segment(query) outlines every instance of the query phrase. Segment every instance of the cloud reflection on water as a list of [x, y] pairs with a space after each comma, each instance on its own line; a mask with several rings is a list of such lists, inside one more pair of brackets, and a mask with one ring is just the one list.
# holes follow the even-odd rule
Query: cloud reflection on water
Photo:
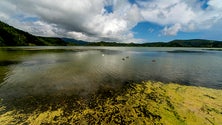
[[[167, 53], [172, 50], [160, 48], [137, 48], [113, 48], [89, 48], [79, 49], [71, 48], [71, 50], [57, 51], [50, 52], [50, 51], [45, 52], [39, 51], [34, 53], [30, 50], [26, 50], [24, 55], [23, 55], [17, 51], [19, 63], [8, 67], [8, 71], [0, 88], [0, 96], [5, 98], [14, 97], [19, 97], [29, 95], [52, 95], [65, 94], [69, 95], [71, 94], [86, 95], [94, 92], [102, 86], [113, 88], [118, 88], [128, 81], [136, 81], [134, 82], [149, 80], [153, 80], [167, 82], [177, 82], [183, 84], [200, 86], [211, 87], [219, 87], [221, 79], [220, 75], [222, 70], [220, 63], [222, 60], [221, 56], [216, 56], [206, 52], [202, 54], [196, 53]], [[12, 57], [16, 60], [15, 55]], [[222, 53], [218, 53], [215, 55], [219, 55]]]

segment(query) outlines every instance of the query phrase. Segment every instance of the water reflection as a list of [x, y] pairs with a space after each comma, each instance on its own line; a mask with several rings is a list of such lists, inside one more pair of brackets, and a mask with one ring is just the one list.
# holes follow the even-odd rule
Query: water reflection
[[49, 48], [45, 49], [40, 47], [38, 48], [20, 48], [17, 50], [13, 47], [14, 51], [2, 50], [0, 52], [0, 68], [5, 69], [1, 71], [2, 80], [0, 90], [0, 96], [3, 98], [8, 98], [25, 96], [30, 95], [37, 96], [65, 94], [68, 95], [77, 94], [83, 96], [96, 91], [102, 86], [105, 86], [109, 88], [117, 88], [129, 81], [137, 82], [138, 81], [153, 80], [167, 82], [177, 82], [183, 84], [209, 87], [222, 89], [221, 83], [222, 65], [221, 67], [222, 53], [218, 52], [213, 54], [205, 50], [192, 50], [188, 48], [184, 50], [173, 49], [165, 48], [141, 48], [91, 48]]

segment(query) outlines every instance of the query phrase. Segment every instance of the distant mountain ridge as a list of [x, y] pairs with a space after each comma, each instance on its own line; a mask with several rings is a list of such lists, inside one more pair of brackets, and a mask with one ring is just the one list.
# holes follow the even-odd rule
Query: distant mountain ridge
[[190, 40], [175, 40], [168, 42], [160, 42], [144, 43], [139, 44], [137, 43], [121, 43], [111, 42], [107, 42], [102, 41], [100, 42], [90, 43], [87, 45], [92, 46], [125, 46], [134, 47], [132, 46], [139, 47], [196, 47], [213, 48], [222, 48], [222, 41], [205, 40], [203, 39], [192, 39]]
[[144, 46], [151, 47], [155, 46], [156, 47], [199, 47], [214, 48], [221, 48], [222, 46], [222, 41], [209, 40], [201, 39], [192, 39], [188, 40], [174, 40], [166, 43], [162, 42], [158, 42], [148, 43], [141, 44]]
[[209, 48], [214, 47], [222, 47], [222, 41], [209, 40], [199, 39], [193, 39], [189, 40], [174, 40], [170, 42], [169, 43], [169, 44], [178, 46], [179, 47], [211, 47]]
[[91, 42], [84, 41], [82, 40], [78, 40], [69, 38], [61, 38], [62, 40], [66, 42], [73, 43], [74, 45], [78, 45], [83, 46], [87, 45]]
[[163, 42], [143, 43], [127, 43], [107, 42], [102, 41], [100, 42], [90, 42], [79, 40], [68, 38], [45, 37], [35, 36], [21, 30], [15, 28], [4, 23], [0, 21], [0, 46], [66, 46], [70, 45], [75, 46], [116, 46], [145, 47], [197, 47], [216, 48], [222, 48], [222, 41], [218, 41], [201, 39], [181, 40], [175, 40], [168, 42]]

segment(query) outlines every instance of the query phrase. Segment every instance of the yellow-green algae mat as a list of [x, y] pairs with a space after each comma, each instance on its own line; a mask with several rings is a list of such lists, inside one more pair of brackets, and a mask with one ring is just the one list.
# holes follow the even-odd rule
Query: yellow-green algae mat
[[83, 101], [79, 100], [75, 100], [75, 104], [84, 105], [79, 107], [82, 107], [78, 109], [73, 109], [64, 103], [57, 107], [56, 108], [48, 107], [47, 110], [43, 111], [36, 109], [29, 113], [25, 113], [21, 111], [13, 110], [2, 113], [7, 107], [1, 106], [0, 110], [1, 114], [0, 119], [0, 125], [9, 124], [29, 124], [33, 125], [48, 124], [79, 124], [83, 125], [92, 124], [103, 124], [101, 125], [110, 124], [125, 124], [146, 125], [153, 124], [176, 125], [222, 125], [222, 90], [218, 90], [200, 87], [185, 86], [176, 84], [165, 84], [158, 82], [153, 82], [149, 81], [143, 83], [130, 85], [124, 92], [118, 93], [118, 96], [109, 97], [101, 101], [98, 97], [97, 100], [93, 100], [99, 104], [91, 106]]

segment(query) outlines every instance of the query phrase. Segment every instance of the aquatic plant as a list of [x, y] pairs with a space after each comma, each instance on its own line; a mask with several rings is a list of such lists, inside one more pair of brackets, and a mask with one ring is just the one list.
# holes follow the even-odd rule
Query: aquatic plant
[[68, 96], [65, 95], [59, 96], [26, 97], [26, 98], [15, 100], [16, 103], [5, 105], [4, 100], [1, 102], [0, 113], [0, 124], [31, 124], [35, 125], [42, 124], [167, 124], [177, 124], [181, 125], [192, 124], [198, 125], [209, 124], [222, 124], [222, 90], [213, 89], [200, 87], [186, 86], [175, 84], [165, 84], [158, 82], [149, 81], [138, 84], [131, 84], [121, 90], [103, 89], [102, 88], [96, 93], [87, 97], [80, 97], [76, 95]]

